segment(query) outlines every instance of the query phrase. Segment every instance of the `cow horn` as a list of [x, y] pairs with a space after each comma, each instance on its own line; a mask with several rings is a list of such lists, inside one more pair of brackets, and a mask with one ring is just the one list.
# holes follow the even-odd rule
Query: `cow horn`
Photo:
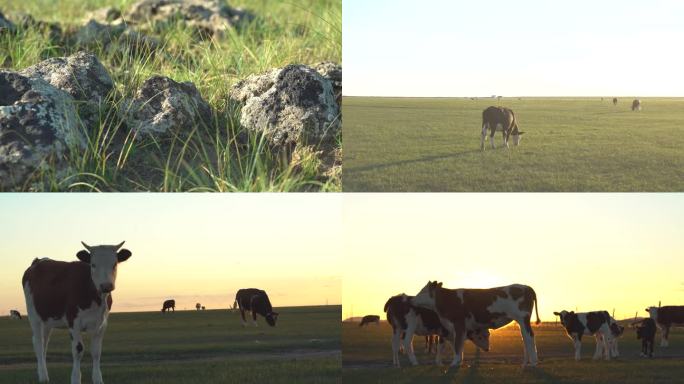
[[114, 246], [115, 251], [117, 251], [124, 245], [125, 241], [123, 241], [119, 244]]
[[87, 245], [87, 244], [82, 241], [81, 240], [82, 245], [89, 251], [91, 251], [91, 247]]

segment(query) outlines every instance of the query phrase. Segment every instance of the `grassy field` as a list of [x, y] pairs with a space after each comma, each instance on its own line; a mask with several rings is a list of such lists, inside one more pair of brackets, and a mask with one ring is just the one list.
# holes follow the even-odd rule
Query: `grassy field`
[[[535, 328], [537, 347], [541, 363], [535, 368], [522, 368], [522, 341], [517, 325], [492, 332], [490, 352], [476, 351], [472, 343], [466, 342], [464, 365], [459, 369], [445, 371], [445, 367], [435, 367], [433, 355], [427, 356], [422, 338], [415, 337], [414, 348], [420, 365], [412, 368], [405, 354], [400, 356], [402, 369], [392, 368], [391, 328], [385, 321], [379, 326], [358, 327], [358, 323], [342, 323], [343, 382], [356, 384], [369, 383], [531, 383], [665, 383], [684, 382], [684, 330], [674, 329], [670, 336], [670, 348], [664, 349], [656, 346], [654, 359], [645, 359], [638, 357], [641, 345], [633, 329], [627, 329], [619, 343], [621, 357], [610, 361], [592, 361], [595, 345], [594, 337], [583, 338], [582, 360], [576, 363], [571, 341], [560, 326], [550, 324]], [[451, 358], [451, 349], [447, 347], [447, 358]], [[445, 365], [451, 360], [443, 359]]]
[[501, 147], [502, 139], [500, 132], [496, 137], [497, 150], [491, 150], [488, 142], [485, 153], [480, 151], [481, 113], [488, 106], [497, 104], [497, 100], [453, 98], [435, 99], [346, 97], [342, 103], [345, 117], [343, 190], [348, 191], [684, 191], [684, 137], [681, 133], [684, 120], [684, 99], [642, 99], [643, 111], [635, 112], [630, 111], [631, 100], [622, 98], [616, 107], [610, 100], [570, 98], [504, 98], [500, 104], [514, 109], [524, 135], [519, 147], [508, 150]]
[[[83, 127], [88, 136], [88, 149], [66, 155], [67, 173], [57, 172], [54, 167], [41, 170], [16, 190], [55, 191], [338, 191], [342, 187], [338, 175], [323, 175], [320, 164], [330, 160], [315, 154], [320, 148], [303, 148], [291, 157], [271, 152], [260, 135], [248, 132], [239, 125], [239, 109], [227, 101], [231, 86], [252, 74], [294, 63], [311, 65], [323, 61], [341, 62], [341, 31], [342, 9], [341, 0], [266, 0], [260, 1], [237, 0], [228, 2], [231, 7], [243, 7], [257, 16], [254, 20], [229, 34], [224, 40], [198, 40], [190, 29], [180, 24], [167, 24], [151, 35], [161, 41], [161, 49], [155, 54], [135, 55], [126, 48], [88, 47], [108, 69], [118, 91], [99, 112], [100, 117], [95, 126]], [[125, 130], [115, 111], [123, 105], [122, 98], [131, 96], [142, 83], [153, 75], [167, 76], [178, 82], [189, 81], [195, 84], [205, 100], [214, 108], [215, 114], [210, 124], [162, 141], [146, 138], [135, 140]], [[83, 48], [70, 43], [68, 39], [51, 39], [49, 31], [36, 27], [20, 28], [16, 34], [0, 33], [0, 70], [20, 70], [47, 58], [70, 55]], [[17, 12], [26, 12], [38, 20], [59, 23], [66, 35], [71, 34], [83, 23], [86, 13], [105, 6], [112, 6], [125, 10], [136, 0], [2, 0], [0, 10], [10, 20], [17, 20]], [[341, 138], [334, 144], [339, 150]]]
[[[159, 312], [145, 313], [115, 313], [111, 315], [103, 346], [102, 368], [104, 381], [112, 383], [225, 383], [229, 382], [252, 383], [339, 383], [341, 373], [340, 306], [281, 308], [277, 327], [271, 329], [261, 318], [259, 327], [242, 327], [239, 312], [226, 310], [196, 311], [182, 311], [165, 314]], [[37, 379], [28, 320], [16, 321], [3, 316], [0, 320], [0, 383], [30, 383]], [[68, 382], [71, 370], [71, 356], [68, 332], [54, 329], [48, 351], [48, 369], [53, 383]], [[88, 337], [85, 342], [86, 349], [82, 364], [83, 382], [90, 382], [91, 367]]]

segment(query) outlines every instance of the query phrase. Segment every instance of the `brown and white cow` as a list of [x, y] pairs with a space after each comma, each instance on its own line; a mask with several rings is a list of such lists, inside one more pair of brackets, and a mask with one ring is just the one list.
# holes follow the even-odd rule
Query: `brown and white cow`
[[170, 300], [166, 300], [163, 302], [163, 306], [161, 310], [162, 313], [172, 310], [174, 313], [176, 304], [174, 299], [168, 299]]
[[200, 303], [196, 303], [196, 307], [195, 305], [197, 311], [200, 311], [202, 307]]
[[639, 99], [635, 99], [634, 101], [633, 99], [632, 108], [631, 106], [632, 111], [640, 111], [642, 107], [641, 108], [641, 103]]
[[619, 357], [617, 338], [624, 332], [624, 327], [620, 326], [616, 322], [607, 311], [595, 311], [578, 313], [564, 310], [560, 312], [554, 312], [555, 316], [559, 316], [568, 336], [573, 341], [575, 356], [575, 360], [580, 360], [581, 356], [581, 337], [586, 334], [594, 336], [596, 341], [596, 349], [593, 359], [599, 359], [603, 355], [607, 361], [612, 357]]
[[19, 311], [15, 310], [10, 310], [10, 318], [13, 319], [21, 320], [22, 318], [22, 317]]
[[672, 325], [684, 325], [684, 306], [665, 306], [661, 307], [650, 307], [645, 309], [656, 323], [662, 333], [660, 346], [665, 347], [669, 346], [669, 332]]
[[243, 325], [246, 326], [245, 312], [251, 310], [253, 325], [257, 327], [257, 313], [264, 317], [266, 321], [270, 326], [275, 327], [279, 314], [273, 311], [272, 305], [266, 292], [262, 290], [254, 288], [249, 288], [247, 289], [241, 289], [236, 293], [235, 302], [235, 306], [239, 307]]
[[370, 324], [370, 323], [374, 323], [379, 326], [380, 317], [377, 315], [367, 315], [362, 317], [359, 327]]
[[71, 384], [81, 383], [80, 363], [84, 350], [81, 334], [84, 331], [92, 334], [91, 351], [93, 362], [92, 381], [96, 384], [103, 383], [100, 365], [102, 342], [112, 301], [111, 293], [115, 288], [118, 264], [128, 259], [132, 255], [128, 249], [121, 249], [124, 243], [116, 245], [89, 246], [82, 242], [86, 250], [82, 250], [77, 253], [78, 261], [71, 262], [55, 261], [47, 258], [35, 259], [23, 275], [22, 282], [27, 308], [28, 317], [33, 333], [33, 345], [36, 357], [39, 382], [48, 382], [49, 378], [46, 363], [46, 353], [51, 330], [55, 328], [67, 328], [70, 334], [73, 363], [71, 378]]
[[481, 150], [484, 150], [487, 134], [487, 130], [490, 130], [490, 142], [493, 149], [496, 149], [494, 138], [496, 131], [502, 131], [503, 143], [508, 149], [509, 145], [508, 143], [511, 135], [513, 136], [513, 144], [517, 146], [520, 142], [521, 136], [524, 132], [519, 131], [514, 112], [510, 108], [490, 106], [483, 111], [482, 116]]
[[[444, 340], [448, 341], [452, 344], [448, 329], [443, 325], [437, 313], [430, 309], [414, 306], [410, 303], [415, 297], [402, 294], [391, 297], [385, 304], [384, 310], [387, 314], [387, 319], [393, 329], [392, 347], [393, 353], [393, 363], [396, 367], [400, 367], [399, 354], [401, 347], [407, 352], [410, 362], [414, 365], [418, 365], [412, 344], [413, 335], [430, 337], [437, 336], [438, 343], [436, 347], [436, 364], [440, 365]], [[485, 351], [489, 351], [489, 338], [490, 334], [488, 328], [466, 328], [466, 337], [470, 340], [479, 348]]]
[[[459, 367], [463, 359], [463, 346], [466, 336], [466, 330], [479, 328], [496, 329], [504, 326], [515, 320], [519, 325], [524, 343], [524, 352], [523, 365], [536, 366], [538, 361], [534, 335], [530, 322], [533, 306], [536, 310], [537, 297], [534, 290], [529, 286], [517, 284], [487, 289], [447, 289], [442, 287], [442, 283], [430, 281], [412, 300], [413, 305], [433, 310], [438, 314], [442, 323], [449, 331], [449, 336], [454, 347], [455, 356], [451, 366]], [[537, 309], [537, 324], [540, 322]]]

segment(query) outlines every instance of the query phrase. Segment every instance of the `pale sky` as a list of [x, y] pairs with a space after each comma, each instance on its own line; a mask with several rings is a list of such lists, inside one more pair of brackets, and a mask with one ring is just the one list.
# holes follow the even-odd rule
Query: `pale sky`
[[684, 76], [680, 76], [684, 63], [684, 51], [681, 47], [684, 36], [684, 1], [676, 0], [580, 0], [569, 2], [541, 0], [494, 0], [486, 1], [440, 0], [411, 1], [407, 0], [343, 0], [343, 63], [345, 72], [343, 93], [348, 96], [581, 96], [684, 96]]
[[0, 316], [6, 316], [10, 309], [17, 308], [26, 313], [21, 284], [22, 274], [35, 257], [49, 257], [56, 260], [75, 261], [77, 252], [82, 249], [81, 239], [90, 245], [115, 244], [125, 240], [125, 247], [132, 252], [132, 257], [120, 265], [115, 289], [113, 311], [161, 310], [162, 300], [175, 297], [178, 309], [193, 308], [196, 302], [202, 302], [209, 309], [226, 308], [233, 303], [235, 292], [240, 288], [254, 287], [266, 290], [274, 306], [341, 304], [340, 246], [341, 226], [341, 197], [336, 194], [56, 194], [0, 194], [0, 262]]
[[460, 194], [348, 194], [344, 199], [345, 251], [343, 262], [343, 317], [377, 314], [384, 319], [383, 306], [390, 296], [401, 293], [414, 295], [430, 280], [441, 280], [446, 288], [483, 288], [519, 283], [532, 286], [537, 292], [541, 321], [554, 321], [553, 311], [565, 310], [614, 310], [617, 318], [646, 316], [645, 308], [662, 300], [662, 305], [684, 305], [684, 194]]

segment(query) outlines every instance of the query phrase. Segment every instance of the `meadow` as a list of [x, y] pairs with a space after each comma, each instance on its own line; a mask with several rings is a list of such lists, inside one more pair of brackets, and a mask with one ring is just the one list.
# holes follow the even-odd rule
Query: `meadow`
[[[424, 339], [419, 337], [414, 338], [414, 349], [420, 365], [415, 367], [411, 366], [406, 355], [400, 355], [402, 368], [392, 367], [391, 336], [391, 327], [383, 320], [379, 326], [372, 325], [360, 328], [357, 322], [344, 322], [342, 328], [343, 382], [356, 384], [369, 383], [501, 383], [511, 384], [520, 383], [533, 384], [556, 383], [664, 383], [680, 382], [684, 376], [684, 330], [674, 328], [670, 335], [670, 346], [666, 349], [655, 346], [655, 359], [646, 359], [638, 356], [642, 343], [636, 339], [635, 329], [627, 328], [619, 341], [620, 357], [609, 361], [592, 361], [595, 348], [594, 338], [590, 336], [582, 339], [582, 360], [575, 362], [572, 343], [560, 325], [545, 323], [535, 328], [536, 343], [540, 361], [536, 368], [521, 368], [523, 347], [519, 329], [515, 325], [492, 331], [490, 352], [477, 351], [471, 342], [465, 343], [464, 364], [460, 369], [445, 370], [452, 356], [451, 347], [446, 347], [447, 352], [442, 367], [435, 366], [434, 355], [427, 355], [424, 350]], [[660, 333], [655, 337], [658, 345]]]
[[[620, 191], [684, 191], [684, 137], [681, 133], [684, 116], [684, 98], [641, 98], [643, 111], [631, 112], [631, 99], [623, 98], [614, 107], [610, 98], [504, 98], [500, 102], [490, 98], [392, 98], [346, 97], [342, 103], [345, 117], [343, 190], [348, 191], [583, 191], [599, 192]], [[497, 149], [492, 150], [488, 142], [484, 153], [480, 149], [480, 136], [483, 110], [490, 105], [501, 105], [513, 109], [523, 134], [520, 146], [505, 150], [500, 132], [495, 137]]]
[[[99, 112], [99, 120], [92, 126], [82, 128], [87, 132], [87, 150], [69, 152], [62, 160], [66, 166], [41, 168], [26, 182], [11, 190], [26, 191], [284, 191], [339, 191], [342, 185], [338, 175], [322, 171], [330, 160], [316, 153], [340, 150], [341, 138], [337, 138], [331, 148], [303, 147], [294, 154], [271, 150], [262, 136], [241, 127], [239, 109], [228, 100], [231, 86], [250, 75], [291, 64], [313, 65], [323, 61], [341, 62], [341, 32], [342, 6], [340, 0], [251, 1], [238, 0], [229, 2], [229, 6], [244, 8], [255, 16], [254, 20], [229, 31], [224, 39], [198, 39], [193, 30], [180, 23], [169, 23], [158, 26], [153, 35], [161, 44], [157, 52], [136, 53], [124, 45], [109, 47], [96, 46], [86, 48], [98, 57], [113, 79], [116, 92]], [[152, 75], [164, 75], [178, 82], [192, 81], [214, 112], [210, 123], [164, 140], [146, 137], [133, 139], [117, 116], [125, 97], [131, 97], [139, 86]], [[0, 70], [18, 71], [48, 58], [71, 55], [84, 48], [53, 37], [49, 28], [30, 25], [19, 27], [16, 33], [0, 33]], [[74, 34], [83, 24], [87, 13], [110, 5], [125, 12], [136, 0], [2, 0], [0, 10], [9, 20], [17, 20], [23, 12], [40, 21], [59, 24], [65, 35]]]
[[[252, 383], [338, 383], [341, 375], [340, 330], [339, 321], [341, 306], [284, 307], [276, 309], [280, 314], [277, 326], [272, 328], [266, 325], [262, 318], [258, 319], [259, 327], [242, 327], [238, 311], [223, 310], [129, 313], [111, 313], [103, 344], [102, 367], [104, 381], [112, 383], [225, 383], [229, 382]], [[36, 382], [35, 360], [32, 349], [30, 327], [26, 319], [19, 321], [3, 317], [0, 321], [0, 384]], [[68, 333], [64, 330], [53, 330], [47, 358], [50, 377], [56, 383], [67, 382], [70, 376], [72, 360]], [[81, 366], [84, 382], [90, 382], [91, 364], [89, 352], [89, 339], [86, 335], [84, 344], [86, 349]]]

